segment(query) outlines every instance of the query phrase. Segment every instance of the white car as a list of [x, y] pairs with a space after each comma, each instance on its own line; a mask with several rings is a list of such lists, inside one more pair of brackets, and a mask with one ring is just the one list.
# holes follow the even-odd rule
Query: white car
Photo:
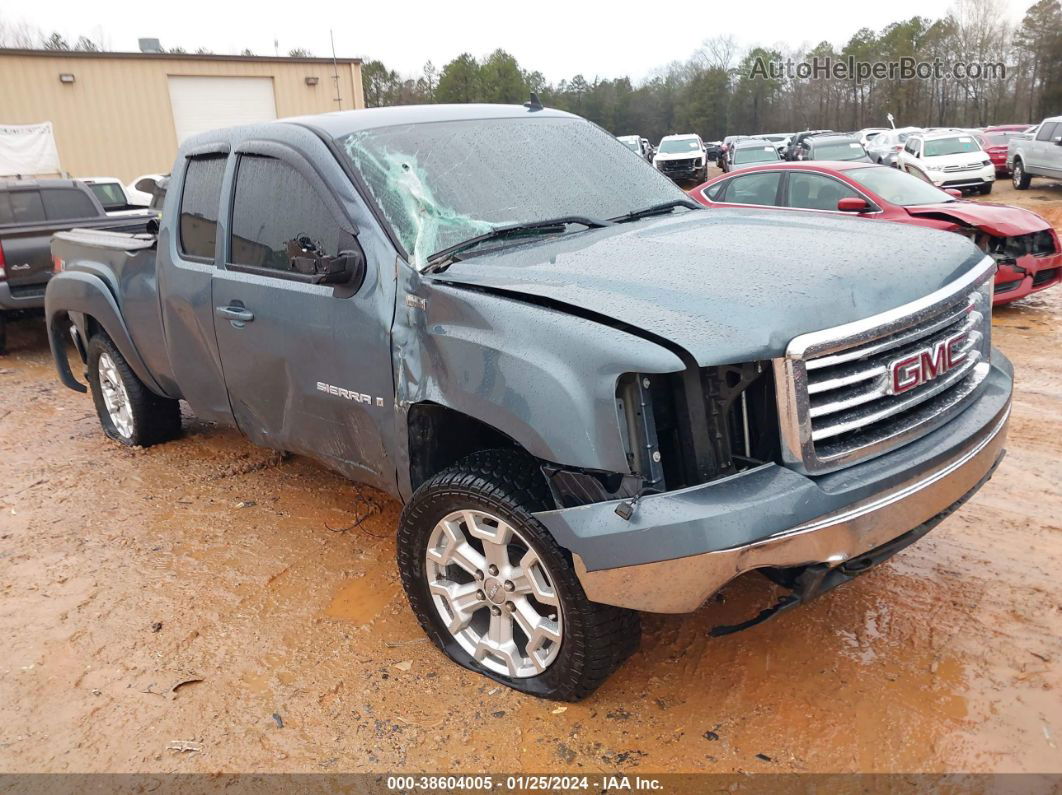
[[648, 141], [637, 135], [625, 135], [623, 136], [617, 136], [617, 140], [625, 145], [629, 149], [647, 160], [649, 159]]
[[864, 128], [853, 134], [866, 149], [871, 141], [882, 133], [889, 132], [890, 128]]
[[130, 205], [146, 207], [150, 206], [154, 196], [154, 192], [159, 180], [163, 178], [163, 174], [146, 174], [138, 177], [124, 187]]
[[99, 201], [108, 216], [136, 215], [141, 213], [146, 204], [141, 204], [131, 201], [126, 189], [118, 178], [111, 177], [84, 177], [79, 180], [86, 183]]
[[995, 167], [975, 136], [961, 131], [948, 130], [910, 135], [898, 157], [898, 168], [919, 177], [939, 188], [976, 189], [983, 194], [990, 194], [995, 180]]
[[674, 180], [704, 182], [707, 177], [707, 162], [706, 147], [698, 134], [671, 134], [662, 138], [653, 159], [653, 165], [660, 171]]
[[780, 157], [788, 147], [792, 138], [793, 133], [771, 133], [769, 134], [759, 134], [753, 137], [768, 140], [774, 145]]
[[882, 132], [870, 139], [865, 148], [872, 162], [883, 165], [896, 166], [899, 153], [903, 148], [907, 140], [911, 135], [924, 132], [920, 127], [904, 127]]

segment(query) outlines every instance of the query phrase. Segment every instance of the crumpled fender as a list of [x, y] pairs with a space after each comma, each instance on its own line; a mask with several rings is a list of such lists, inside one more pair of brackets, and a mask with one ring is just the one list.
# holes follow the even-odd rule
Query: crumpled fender
[[[598, 322], [487, 291], [449, 285], [423, 278], [410, 268], [400, 268], [398, 302], [392, 337], [397, 404], [404, 425], [405, 412], [415, 403], [434, 402], [474, 418], [507, 435], [538, 459], [563, 465], [619, 472], [629, 471], [615, 399], [616, 380], [626, 372], [668, 373], [684, 370], [683, 363], [673, 351], [642, 337]], [[409, 494], [408, 433], [398, 434], [404, 441], [396, 455], [400, 492]]]
[[[81, 271], [64, 271], [55, 275], [48, 283], [45, 296], [45, 311], [50, 347], [60, 380], [68, 387], [83, 393], [87, 388], [73, 376], [69, 366], [65, 345], [66, 329], [59, 324], [63, 313], [80, 313], [86, 317], [92, 317], [104, 330], [135, 373], [146, 386], [158, 395], [169, 397], [148, 369], [133, 342], [119, 308], [109, 288], [99, 276]], [[88, 343], [83, 319], [79, 325], [79, 331]]]

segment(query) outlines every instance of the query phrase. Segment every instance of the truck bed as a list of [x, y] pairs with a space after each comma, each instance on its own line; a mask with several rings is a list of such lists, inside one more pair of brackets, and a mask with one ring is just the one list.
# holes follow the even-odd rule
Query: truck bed
[[93, 229], [76, 229], [58, 233], [52, 239], [52, 256], [62, 261], [61, 270], [75, 272], [81, 271], [105, 282], [127, 326], [132, 340], [151, 371], [165, 378], [171, 370], [165, 344], [156, 270], [156, 254], [157, 236], [149, 233], [125, 233]]

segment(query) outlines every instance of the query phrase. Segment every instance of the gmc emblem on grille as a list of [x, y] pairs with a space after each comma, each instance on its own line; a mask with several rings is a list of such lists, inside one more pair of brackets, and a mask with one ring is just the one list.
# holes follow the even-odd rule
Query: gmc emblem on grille
[[932, 345], [889, 363], [888, 368], [889, 379], [887, 391], [894, 395], [908, 391], [938, 377], [961, 364], [968, 356], [969, 350], [962, 350], [962, 345], [967, 339], [968, 333], [964, 331], [940, 341]]

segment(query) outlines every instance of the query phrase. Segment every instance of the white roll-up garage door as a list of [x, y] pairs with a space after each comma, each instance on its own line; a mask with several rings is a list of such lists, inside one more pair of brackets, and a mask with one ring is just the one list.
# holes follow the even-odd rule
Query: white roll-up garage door
[[186, 138], [197, 133], [222, 127], [273, 120], [277, 118], [272, 77], [169, 76], [168, 80], [171, 103], [178, 144], [182, 143]]

